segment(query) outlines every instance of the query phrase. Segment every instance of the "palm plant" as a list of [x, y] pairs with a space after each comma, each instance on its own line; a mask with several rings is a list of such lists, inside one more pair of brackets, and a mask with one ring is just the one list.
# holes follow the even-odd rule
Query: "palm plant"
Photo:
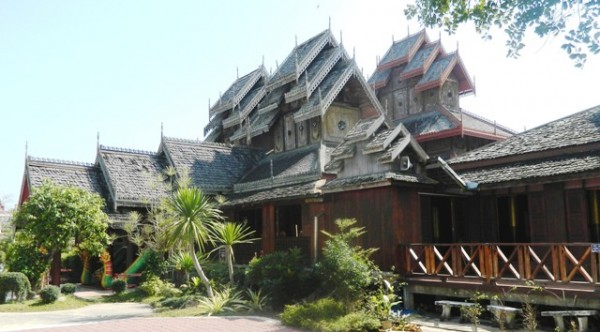
[[213, 291], [209, 280], [206, 276], [195, 252], [195, 244], [199, 247], [202, 253], [205, 244], [211, 240], [209, 236], [209, 229], [210, 225], [217, 220], [221, 219], [221, 211], [217, 209], [211, 199], [199, 189], [194, 187], [183, 187], [176, 190], [171, 197], [166, 200], [166, 207], [171, 217], [165, 228], [165, 238], [166, 244], [173, 246], [180, 245], [188, 251], [192, 257], [195, 269], [206, 289], [208, 297], [213, 298]]
[[170, 262], [173, 267], [177, 270], [183, 272], [184, 281], [186, 284], [189, 280], [189, 276], [190, 272], [195, 268], [192, 256], [187, 252], [180, 252], [170, 257]]
[[259, 238], [252, 238], [255, 232], [256, 231], [250, 229], [247, 225], [233, 222], [226, 222], [224, 223], [215, 223], [211, 229], [210, 235], [212, 239], [218, 246], [212, 251], [216, 251], [222, 249], [225, 251], [225, 257], [228, 267], [230, 283], [233, 287], [235, 281], [234, 276], [233, 264], [235, 260], [233, 246], [237, 244], [251, 243]]

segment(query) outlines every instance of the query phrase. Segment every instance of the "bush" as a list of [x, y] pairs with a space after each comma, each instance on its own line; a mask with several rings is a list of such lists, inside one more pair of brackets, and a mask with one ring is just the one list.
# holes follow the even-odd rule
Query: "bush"
[[374, 272], [378, 271], [377, 267], [371, 262], [368, 256], [372, 251], [353, 246], [352, 242], [364, 233], [364, 228], [354, 227], [356, 219], [338, 219], [335, 222], [338, 227], [340, 232], [335, 234], [324, 233], [330, 237], [325, 244], [322, 257], [319, 262], [315, 265], [315, 272], [321, 279], [323, 292], [330, 294], [335, 298], [344, 302], [348, 311], [352, 311], [358, 302], [364, 298], [367, 294], [367, 289], [373, 280], [372, 276]]
[[57, 286], [53, 285], [49, 285], [45, 287], [40, 291], [40, 296], [42, 303], [43, 303], [47, 304], [52, 303], [58, 300], [60, 293], [60, 288]]
[[115, 281], [114, 279], [111, 285], [111, 289], [117, 294], [120, 294], [124, 292], [127, 288], [127, 281], [123, 279], [116, 279]]
[[292, 303], [305, 297], [313, 291], [313, 285], [317, 284], [314, 274], [310, 271], [305, 269], [303, 263], [303, 257], [299, 249], [292, 249], [287, 252], [277, 252], [266, 255], [260, 258], [253, 258], [249, 264], [246, 271], [245, 281], [247, 286], [254, 289], [260, 289], [270, 296], [272, 305], [274, 309], [280, 309], [286, 304]]
[[328, 332], [351, 332], [374, 331], [378, 331], [381, 324], [379, 320], [366, 313], [362, 311], [350, 313], [335, 320], [329, 323], [322, 327], [322, 330]]
[[31, 289], [30, 283], [26, 275], [22, 273], [18, 272], [8, 272], [4, 273], [0, 273], [0, 304], [5, 303], [6, 297], [9, 292], [12, 292], [13, 296], [16, 296], [17, 301], [21, 302], [25, 299], [28, 293]]
[[313, 331], [336, 332], [350, 332], [377, 331], [381, 324], [379, 320], [362, 311], [345, 314], [344, 304], [331, 298], [324, 298], [314, 302], [305, 304], [287, 305], [281, 315], [281, 319], [284, 325], [292, 326]]
[[[229, 280], [228, 267], [225, 262], [217, 261], [210, 261], [202, 264], [203, 269], [208, 279], [215, 283], [216, 285], [221, 286], [229, 284]], [[244, 281], [245, 274], [245, 270], [234, 265], [234, 277], [236, 284], [243, 285]]]
[[170, 283], [166, 282], [162, 280], [157, 276], [149, 276], [146, 281], [142, 282], [139, 286], [140, 289], [148, 295], [151, 296], [159, 295], [164, 296], [173, 296], [181, 293], [181, 291], [177, 289]]
[[313, 331], [316, 330], [321, 330], [327, 321], [332, 321], [344, 315], [345, 313], [343, 304], [331, 298], [324, 298], [315, 302], [304, 304], [286, 305], [281, 316], [282, 323], [289, 326], [297, 327]]
[[75, 284], [71, 283], [67, 283], [61, 286], [61, 293], [66, 294], [74, 294], [76, 291], [77, 286]]
[[30, 282], [30, 285], [36, 288], [44, 271], [46, 271], [48, 267], [48, 255], [45, 251], [40, 249], [26, 234], [18, 233], [16, 237], [16, 241], [9, 246], [6, 259], [6, 263], [9, 271], [21, 272], [26, 275]]

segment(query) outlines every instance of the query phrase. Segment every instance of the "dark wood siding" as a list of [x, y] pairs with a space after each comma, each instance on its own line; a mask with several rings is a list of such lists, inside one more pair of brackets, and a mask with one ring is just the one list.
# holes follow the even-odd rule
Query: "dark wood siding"
[[339, 218], [356, 218], [359, 226], [365, 227], [366, 233], [362, 238], [360, 245], [366, 248], [379, 248], [372, 258], [385, 270], [396, 264], [399, 243], [421, 242], [420, 236], [421, 232], [419, 218], [419, 198], [415, 189], [403, 187], [386, 187], [331, 194], [327, 197], [325, 206], [328, 213], [324, 227], [331, 232], [337, 232], [334, 221]]
[[568, 240], [570, 242], [584, 242], [589, 241], [588, 226], [588, 219], [586, 203], [586, 194], [583, 189], [565, 190], [565, 196], [567, 216]]

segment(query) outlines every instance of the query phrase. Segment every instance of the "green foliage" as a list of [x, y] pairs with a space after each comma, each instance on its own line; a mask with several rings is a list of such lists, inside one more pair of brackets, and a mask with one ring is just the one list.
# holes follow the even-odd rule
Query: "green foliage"
[[29, 291], [31, 291], [31, 287], [30, 283], [28, 279], [23, 273], [17, 272], [8, 272], [4, 273], [0, 273], [0, 304], [4, 304], [8, 293], [11, 292], [18, 302], [22, 302], [26, 297]]
[[368, 257], [371, 251], [363, 249], [359, 247], [352, 246], [352, 242], [359, 237], [364, 234], [363, 228], [355, 227], [356, 220], [352, 219], [339, 219], [334, 222], [338, 225], [339, 231], [337, 234], [324, 233], [330, 237], [326, 242], [324, 247], [322, 256], [320, 260], [315, 266], [315, 271], [322, 283], [322, 288], [332, 296], [337, 299], [343, 301], [349, 310], [361, 300], [365, 294], [365, 290], [373, 281], [373, 272], [377, 270], [376, 266], [372, 263]]
[[[216, 261], [207, 261], [202, 264], [207, 277], [210, 279], [213, 285], [223, 285], [230, 284], [228, 265], [224, 262], [220, 261]], [[245, 268], [241, 267], [234, 267], [234, 274], [236, 282], [236, 285], [241, 285], [245, 279]]]
[[117, 294], [123, 293], [127, 288], [127, 281], [123, 279], [115, 279], [117, 280], [113, 280], [111, 285], [111, 289]]
[[245, 308], [250, 312], [261, 312], [267, 310], [268, 306], [268, 303], [270, 300], [268, 296], [263, 294], [261, 290], [254, 291], [251, 289], [247, 289], [245, 293], [246, 293], [247, 300], [245, 303]]
[[[323, 326], [322, 330], [329, 332], [353, 332], [374, 331], [378, 331], [381, 324], [379, 320], [366, 313], [362, 311], [353, 312], [343, 316], [333, 321], [329, 322]], [[399, 329], [403, 332], [405, 330]]]
[[158, 295], [167, 296], [171, 296], [180, 290], [178, 290], [170, 283], [162, 280], [157, 276], [151, 276], [139, 285], [139, 289], [146, 293], [147, 295], [152, 296]]
[[523, 40], [526, 31], [532, 29], [538, 37], [564, 35], [565, 42], [561, 47], [575, 63], [576, 67], [582, 67], [587, 58], [587, 53], [596, 54], [600, 53], [600, 25], [597, 20], [600, 15], [600, 2], [593, 0], [511, 0], [495, 1], [489, 0], [475, 1], [461, 0], [457, 1], [439, 0], [419, 0], [413, 5], [409, 5], [405, 11], [405, 15], [410, 19], [416, 17], [420, 23], [428, 27], [443, 27], [448, 33], [454, 33], [461, 24], [470, 21], [474, 23], [476, 31], [487, 39], [491, 38], [490, 28], [496, 27], [503, 29], [507, 36], [508, 57], [518, 57], [520, 50], [524, 47]]
[[196, 244], [203, 251], [205, 244], [211, 241], [209, 234], [209, 225], [216, 221], [221, 219], [221, 211], [217, 209], [215, 204], [210, 197], [204, 194], [200, 189], [193, 187], [181, 187], [170, 197], [165, 202], [165, 208], [166, 212], [169, 217], [164, 229], [165, 241], [165, 245], [175, 247], [179, 245], [184, 248], [189, 252], [193, 259], [195, 268], [198, 275], [202, 281], [209, 297], [213, 297], [213, 291], [209, 280], [205, 275], [196, 255], [194, 247]]
[[214, 297], [200, 297], [198, 307], [200, 311], [209, 316], [227, 312], [235, 312], [244, 308], [244, 302], [240, 292], [234, 290], [231, 288], [227, 287], [220, 291], [214, 291]]
[[17, 272], [21, 272], [26, 275], [33, 287], [37, 286], [41, 278], [41, 276], [48, 268], [49, 255], [46, 251], [39, 248], [30, 236], [19, 232], [16, 237], [15, 241], [9, 247], [7, 261], [8, 270]]
[[66, 294], [73, 294], [75, 293], [77, 288], [76, 284], [71, 283], [67, 283], [61, 286], [61, 293]]
[[161, 307], [167, 307], [173, 309], [181, 309], [198, 306], [198, 300], [197, 296], [192, 294], [187, 294], [189, 295], [185, 295], [173, 297], [169, 297], [161, 301], [160, 304]]
[[150, 250], [146, 253], [146, 257], [145, 261], [146, 267], [143, 273], [144, 278], [146, 279], [152, 276], [156, 276], [159, 277], [164, 276], [168, 273], [169, 269], [169, 264], [168, 262], [161, 253], [154, 250]]
[[346, 314], [343, 304], [331, 298], [324, 298], [318, 300], [318, 301], [304, 304], [286, 305], [281, 316], [282, 323], [285, 325], [297, 327], [313, 331], [314, 330], [321, 330], [321, 329], [325, 322], [334, 320]]
[[47, 304], [57, 301], [60, 295], [60, 289], [58, 286], [52, 285], [48, 285], [41, 290], [39, 294], [42, 303]]
[[312, 290], [316, 282], [314, 274], [310, 271], [305, 270], [303, 263], [303, 257], [300, 249], [292, 249], [287, 252], [275, 252], [259, 258], [253, 258], [247, 267], [245, 280], [246, 285], [254, 289], [261, 289], [271, 296], [271, 304], [276, 309], [282, 308], [285, 305], [301, 299], [309, 294]]
[[232, 286], [235, 284], [234, 269], [233, 263], [235, 259], [234, 254], [233, 246], [237, 244], [251, 243], [258, 239], [252, 237], [256, 231], [250, 229], [247, 225], [233, 222], [226, 222], [224, 223], [214, 223], [210, 229], [210, 236], [213, 242], [217, 244], [217, 247], [212, 251], [214, 252], [223, 249], [225, 252], [225, 258], [228, 268], [229, 281]]
[[15, 224], [22, 228], [24, 232], [30, 235], [40, 247], [46, 249], [50, 254], [58, 250], [62, 250], [74, 246], [81, 250], [85, 250], [94, 255], [100, 254], [109, 243], [110, 239], [106, 232], [108, 225], [108, 216], [103, 212], [104, 201], [98, 194], [89, 192], [83, 189], [74, 187], [64, 187], [55, 185], [50, 182], [44, 182], [41, 186], [34, 188], [29, 198], [14, 215]]
[[397, 297], [395, 293], [392, 285], [386, 280], [382, 280], [377, 283], [377, 291], [373, 292], [370, 297], [367, 298], [365, 305], [367, 311], [380, 320], [393, 320], [392, 311], [392, 307], [402, 302], [396, 299]]
[[485, 310], [481, 302], [487, 299], [486, 295], [476, 291], [470, 299], [474, 304], [470, 306], [462, 306], [460, 309], [462, 317], [466, 318], [469, 321], [476, 326], [480, 326], [480, 316]]

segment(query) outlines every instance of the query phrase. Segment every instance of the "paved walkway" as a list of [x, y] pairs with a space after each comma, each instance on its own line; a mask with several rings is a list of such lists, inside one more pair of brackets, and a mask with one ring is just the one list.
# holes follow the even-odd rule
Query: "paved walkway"
[[[149, 317], [153, 314], [151, 307], [145, 304], [133, 303], [104, 303], [91, 305], [81, 308], [61, 311], [26, 313], [0, 313], [0, 331], [78, 331], [103, 332], [108, 330], [113, 331], [175, 331], [179, 332], [196, 331], [218, 332], [222, 331], [277, 332], [299, 332], [300, 330], [283, 326], [278, 320], [264, 317], [250, 316], [204, 317], [167, 318]], [[461, 324], [457, 321], [441, 322], [436, 318], [424, 317], [414, 322], [422, 326], [423, 332], [461, 331], [466, 332], [472, 331], [470, 324]], [[112, 293], [108, 291], [101, 291], [83, 288], [77, 291], [76, 295], [85, 298], [95, 298]], [[484, 326], [479, 328], [478, 332], [495, 332], [499, 329]]]

